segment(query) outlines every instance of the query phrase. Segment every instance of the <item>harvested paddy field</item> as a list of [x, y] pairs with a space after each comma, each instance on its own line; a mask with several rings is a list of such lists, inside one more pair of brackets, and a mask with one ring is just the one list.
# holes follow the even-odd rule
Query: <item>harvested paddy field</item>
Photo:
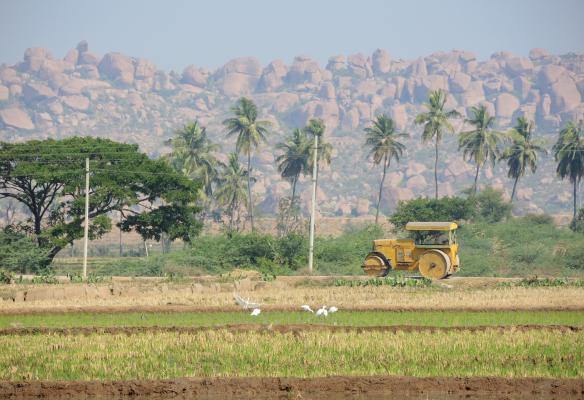
[[503, 310], [584, 310], [584, 286], [539, 287], [510, 286], [519, 280], [492, 278], [455, 278], [425, 287], [366, 286], [362, 287], [335, 286], [335, 280], [330, 278], [315, 278], [287, 277], [268, 282], [245, 279], [226, 282], [216, 278], [200, 278], [193, 282], [167, 282], [141, 279], [89, 285], [73, 284], [51, 285], [11, 285], [0, 290], [0, 314], [19, 313], [81, 311], [125, 312], [138, 311], [237, 311], [238, 307], [233, 303], [233, 294], [237, 293], [260, 303], [263, 310], [296, 311], [301, 304], [332, 305], [348, 310], [384, 310], [388, 311], [419, 310], [456, 310], [460, 311]]

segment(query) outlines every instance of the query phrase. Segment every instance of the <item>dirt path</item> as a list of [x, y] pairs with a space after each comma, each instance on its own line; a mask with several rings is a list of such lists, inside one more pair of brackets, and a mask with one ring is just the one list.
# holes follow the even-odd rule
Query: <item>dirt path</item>
[[44, 334], [76, 335], [103, 334], [125, 334], [129, 335], [143, 333], [169, 332], [174, 333], [196, 333], [221, 329], [236, 332], [281, 333], [297, 333], [311, 331], [344, 332], [440, 332], [466, 331], [475, 332], [489, 330], [495, 330], [503, 332], [516, 331], [544, 330], [557, 332], [579, 332], [584, 331], [584, 326], [556, 325], [521, 325], [499, 326], [457, 326], [443, 327], [408, 325], [382, 326], [342, 326], [311, 324], [266, 325], [260, 324], [235, 324], [229, 325], [198, 327], [177, 327], [173, 326], [167, 327], [152, 326], [144, 327], [88, 327], [54, 328], [37, 327], [25, 328], [0, 328], [0, 336]]
[[512, 399], [527, 398], [550, 399], [582, 399], [584, 395], [584, 379], [506, 378], [424, 378], [383, 376], [363, 377], [348, 377], [342, 376], [306, 379], [296, 378], [191, 378], [151, 381], [117, 381], [111, 382], [87, 381], [36, 381], [14, 382], [0, 381], [0, 398], [65, 398], [69, 399], [102, 398], [140, 398], [157, 399], [168, 398], [191, 399], [222, 399], [226, 398], [247, 399], [336, 399], [361, 398], [365, 396], [369, 399], [393, 398], [398, 399], [467, 399]]

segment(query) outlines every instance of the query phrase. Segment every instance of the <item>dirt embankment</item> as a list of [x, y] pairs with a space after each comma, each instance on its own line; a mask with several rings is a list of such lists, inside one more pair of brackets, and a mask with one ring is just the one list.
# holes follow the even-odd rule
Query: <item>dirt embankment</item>
[[513, 399], [528, 398], [551, 399], [582, 399], [584, 395], [584, 379], [506, 378], [426, 378], [375, 376], [373, 377], [329, 377], [305, 379], [301, 378], [192, 378], [152, 381], [117, 381], [112, 382], [84, 381], [52, 381], [0, 382], [0, 398], [59, 398], [63, 399], [100, 398], [140, 398], [157, 399], [168, 398], [191, 399], [221, 399], [225, 398], [248, 399], [340, 399], [357, 398], [380, 399], [384, 398], [409, 399], [443, 398], [454, 399]]
[[560, 325], [522, 325], [500, 326], [457, 326], [443, 327], [412, 325], [380, 326], [344, 326], [309, 324], [268, 325], [256, 324], [228, 324], [228, 325], [197, 327], [178, 327], [174, 326], [164, 327], [155, 326], [139, 327], [75, 327], [67, 328], [27, 327], [0, 328], [0, 336], [19, 335], [51, 334], [70, 335], [111, 334], [125, 334], [129, 335], [143, 333], [167, 332], [172, 333], [196, 333], [220, 329], [235, 332], [282, 333], [296, 333], [314, 331], [340, 332], [444, 332], [465, 331], [476, 332], [490, 330], [495, 330], [503, 332], [514, 331], [546, 330], [558, 333], [565, 332], [577, 332], [584, 331], [584, 327], [580, 326]]

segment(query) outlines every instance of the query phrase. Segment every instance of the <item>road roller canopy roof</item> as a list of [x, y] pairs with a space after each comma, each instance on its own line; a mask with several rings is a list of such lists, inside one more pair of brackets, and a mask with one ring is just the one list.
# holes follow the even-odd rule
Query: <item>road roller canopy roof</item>
[[430, 231], [428, 230], [435, 231], [433, 230], [440, 231], [448, 231], [457, 229], [457, 224], [453, 222], [408, 222], [406, 225], [406, 230], [411, 231]]

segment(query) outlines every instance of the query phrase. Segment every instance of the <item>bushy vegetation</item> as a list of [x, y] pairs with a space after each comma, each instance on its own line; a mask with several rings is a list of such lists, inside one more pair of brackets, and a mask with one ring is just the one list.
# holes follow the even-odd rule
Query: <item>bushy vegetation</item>
[[[267, 276], [303, 273], [307, 263], [308, 239], [305, 235], [290, 233], [281, 237], [259, 233], [234, 233], [230, 235], [208, 235], [197, 238], [191, 246], [172, 253], [137, 259], [129, 259], [119, 258], [99, 268], [99, 274], [110, 275], [153, 276], [212, 274], [224, 273], [236, 268], [254, 269]], [[362, 228], [348, 227], [344, 233], [337, 237], [317, 237], [315, 247], [315, 265], [318, 274], [360, 274], [362, 261], [371, 248], [372, 241], [386, 235], [379, 226], [372, 225]]]
[[0, 266], [10, 272], [23, 274], [26, 273], [36, 273], [43, 269], [46, 261], [47, 254], [46, 250], [38, 247], [34, 240], [23, 233], [16, 231], [10, 227], [0, 230]]
[[389, 217], [389, 221], [395, 226], [396, 230], [402, 230], [408, 222], [413, 221], [423, 222], [428, 221], [454, 221], [458, 222], [471, 221], [482, 221], [494, 223], [501, 221], [509, 217], [511, 212], [512, 205], [504, 200], [501, 192], [488, 187], [482, 190], [477, 194], [466, 197], [445, 197], [437, 199], [423, 198], [399, 202], [395, 212]]
[[381, 278], [373, 278], [365, 280], [356, 280], [338, 279], [334, 281], [334, 286], [362, 287], [369, 286], [379, 286], [402, 287], [427, 287], [432, 284], [432, 280], [425, 278], [417, 279], [404, 277], [400, 275], [395, 276], [389, 276]]
[[496, 276], [571, 275], [584, 272], [584, 236], [565, 229], [554, 226], [549, 218], [538, 216], [527, 216], [493, 224], [483, 221], [464, 225], [459, 231], [458, 236], [461, 247], [462, 268], [459, 274], [465, 276]]
[[539, 278], [536, 276], [528, 278], [525, 278], [518, 282], [503, 282], [500, 286], [506, 287], [510, 287], [514, 286], [519, 287], [558, 287], [565, 286], [584, 287], [584, 280], [578, 279], [570, 280], [566, 278]]
[[[466, 276], [578, 276], [584, 274], [584, 235], [554, 225], [551, 217], [544, 215], [529, 215], [495, 223], [482, 218], [463, 224], [458, 232], [462, 265], [459, 275]], [[234, 233], [230, 235], [204, 235], [196, 239], [191, 245], [170, 253], [138, 258], [129, 257], [113, 258], [108, 262], [101, 262], [90, 268], [94, 274], [105, 276], [166, 276], [171, 278], [183, 276], [224, 273], [239, 268], [256, 270], [266, 277], [304, 273], [307, 262], [308, 242], [306, 235], [294, 233], [281, 237], [259, 233]], [[360, 275], [362, 261], [371, 248], [373, 239], [406, 235], [404, 233], [388, 234], [375, 224], [363, 227], [349, 226], [339, 237], [317, 236], [315, 246], [315, 273], [321, 275]]]

